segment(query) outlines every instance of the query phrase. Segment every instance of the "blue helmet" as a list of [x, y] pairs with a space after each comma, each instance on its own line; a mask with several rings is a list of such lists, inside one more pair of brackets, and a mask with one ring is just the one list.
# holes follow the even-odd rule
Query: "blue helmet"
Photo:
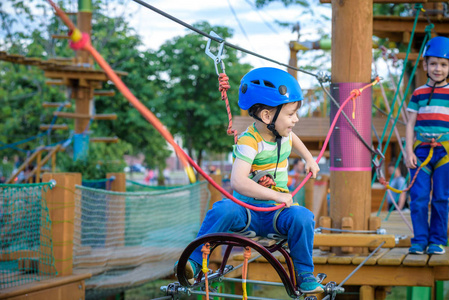
[[424, 57], [429, 57], [429, 56], [442, 58], [449, 59], [449, 38], [440, 36], [437, 36], [428, 41], [424, 50], [423, 58]]
[[300, 87], [296, 79], [287, 72], [276, 68], [265, 67], [252, 70], [243, 77], [239, 89], [239, 99], [238, 104], [241, 109], [247, 110], [255, 104], [262, 104], [273, 107], [292, 102], [295, 102], [303, 100], [303, 95]]

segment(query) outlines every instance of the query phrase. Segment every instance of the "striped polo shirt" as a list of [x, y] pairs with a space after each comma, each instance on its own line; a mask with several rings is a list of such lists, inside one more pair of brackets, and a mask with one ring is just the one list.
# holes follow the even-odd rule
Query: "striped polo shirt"
[[[277, 143], [265, 141], [255, 127], [255, 123], [247, 128], [247, 130], [240, 135], [237, 144], [234, 145], [233, 154], [234, 158], [238, 158], [251, 164], [253, 170], [260, 171], [268, 171], [273, 177], [276, 168], [277, 156]], [[290, 133], [288, 137], [282, 137], [279, 163], [277, 168], [275, 181], [277, 185], [272, 187], [272, 189], [277, 191], [288, 192], [287, 181], [288, 183], [288, 158], [292, 149], [292, 134]]]
[[444, 134], [437, 141], [445, 141], [449, 140], [449, 84], [442, 87], [436, 87], [435, 89], [429, 105], [427, 104], [431, 93], [432, 87], [428, 85], [421, 86], [415, 90], [408, 105], [407, 110], [413, 112], [417, 113], [417, 118], [414, 130], [417, 134], [417, 140], [426, 141], [421, 135], [428, 134]]

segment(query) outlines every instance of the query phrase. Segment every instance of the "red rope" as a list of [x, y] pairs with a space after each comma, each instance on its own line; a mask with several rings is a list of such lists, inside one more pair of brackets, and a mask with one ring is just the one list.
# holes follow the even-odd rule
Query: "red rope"
[[229, 80], [228, 76], [224, 73], [220, 73], [218, 78], [219, 84], [219, 90], [221, 93], [221, 99], [225, 101], [228, 115], [229, 123], [227, 130], [227, 134], [230, 135], [234, 135], [234, 140], [235, 144], [237, 144], [238, 136], [237, 130], [233, 129], [232, 128], [232, 115], [228, 98], [227, 94], [227, 90], [230, 88]]
[[[227, 198], [236, 203], [246, 208], [256, 211], [273, 211], [285, 207], [284, 203], [275, 206], [265, 207], [258, 207], [250, 205], [234, 197], [216, 182], [198, 166], [194, 160], [176, 143], [170, 133], [165, 128], [158, 118], [135, 97], [123, 82], [116, 74], [105, 60], [91, 44], [90, 41], [85, 44], [83, 49], [89, 52], [111, 80], [130, 103], [157, 129], [162, 136], [172, 145], [181, 161], [185, 160], [214, 187], [219, 191]], [[350, 95], [343, 103], [335, 115], [334, 119], [317, 160], [318, 163], [324, 153], [337, 120], [347, 102], [357, 96], [357, 92], [352, 91]], [[55, 9], [57, 13], [68, 27], [74, 26], [67, 17], [65, 18], [61, 16], [66, 16], [51, 0], [47, 0]], [[310, 171], [309, 173], [297, 188], [293, 191], [292, 196], [294, 196], [302, 187], [308, 179], [313, 175]], [[366, 88], [378, 82], [377, 77], [375, 81], [359, 90], [360, 93]]]
[[[423, 167], [428, 164], [428, 161], [426, 161], [431, 159], [429, 158], [428, 158], [419, 166], [414, 176], [409, 185], [409, 186], [402, 190], [400, 190], [401, 194], [403, 192], [407, 192], [413, 185], [414, 184], [418, 174], [422, 168]], [[389, 183], [385, 178], [381, 177], [378, 179], [379, 183], [380, 183], [385, 186], [385, 188], [392, 190], [392, 189], [389, 184]], [[433, 137], [430, 143], [421, 143], [426, 145], [426, 144], [431, 146], [431, 148], [434, 148], [438, 146], [441, 146], [441, 144], [437, 142], [436, 141]]]

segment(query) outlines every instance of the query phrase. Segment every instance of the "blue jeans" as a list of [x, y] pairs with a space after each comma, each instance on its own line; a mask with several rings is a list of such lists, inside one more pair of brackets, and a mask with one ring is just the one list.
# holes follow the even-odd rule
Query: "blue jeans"
[[[410, 190], [411, 201], [410, 204], [411, 217], [413, 225], [414, 236], [411, 240], [411, 244], [420, 244], [425, 246], [429, 244], [447, 245], [447, 240], [448, 218], [449, 208], [448, 204], [449, 196], [449, 164], [443, 165], [436, 169], [434, 167], [443, 156], [447, 155], [446, 151], [443, 147], [439, 146], [434, 148], [434, 153], [431, 160], [427, 166], [433, 171], [432, 175], [427, 174], [424, 170], [420, 170], [414, 183]], [[415, 149], [415, 153], [418, 159], [424, 161], [427, 157], [431, 147], [430, 146], [419, 146]], [[432, 187], [433, 180], [433, 190], [432, 195], [430, 225], [428, 221], [428, 209]], [[411, 179], [415, 175], [417, 168], [410, 170]]]
[[[297, 272], [313, 272], [314, 268], [312, 256], [315, 223], [313, 213], [304, 207], [300, 206], [292, 206], [281, 211], [261, 212], [250, 210], [251, 216], [251, 222], [247, 230], [256, 232], [258, 236], [266, 236], [271, 233], [277, 233], [287, 236], [290, 254]], [[212, 209], [208, 211], [203, 222], [197, 237], [210, 233], [225, 232], [238, 232], [244, 229], [247, 224], [248, 217], [246, 208], [239, 205], [228, 199], [223, 199], [214, 204]], [[267, 204], [267, 201], [262, 201], [240, 195], [234, 192], [234, 196], [239, 199], [252, 205], [260, 207], [265, 207], [272, 206], [272, 204]], [[190, 258], [201, 265], [202, 259], [201, 246], [192, 253]], [[274, 224], [274, 220], [277, 213], [279, 213], [276, 224]]]

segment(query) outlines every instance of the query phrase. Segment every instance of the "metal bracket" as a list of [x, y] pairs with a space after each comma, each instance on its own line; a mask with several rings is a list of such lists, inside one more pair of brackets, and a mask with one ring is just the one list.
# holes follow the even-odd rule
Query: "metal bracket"
[[221, 64], [221, 67], [224, 74], [225, 70], [225, 66], [222, 57], [224, 46], [224, 39], [217, 35], [215, 32], [211, 31], [209, 34], [214, 37], [220, 40], [220, 44], [217, 55], [215, 55], [210, 51], [210, 47], [212, 39], [209, 39], [206, 46], [205, 52], [208, 56], [214, 60], [214, 63], [217, 75], [219, 75], [218, 66], [218, 64]]
[[322, 83], [331, 82], [331, 77], [330, 73], [323, 71], [319, 71], [317, 74], [317, 79]]

